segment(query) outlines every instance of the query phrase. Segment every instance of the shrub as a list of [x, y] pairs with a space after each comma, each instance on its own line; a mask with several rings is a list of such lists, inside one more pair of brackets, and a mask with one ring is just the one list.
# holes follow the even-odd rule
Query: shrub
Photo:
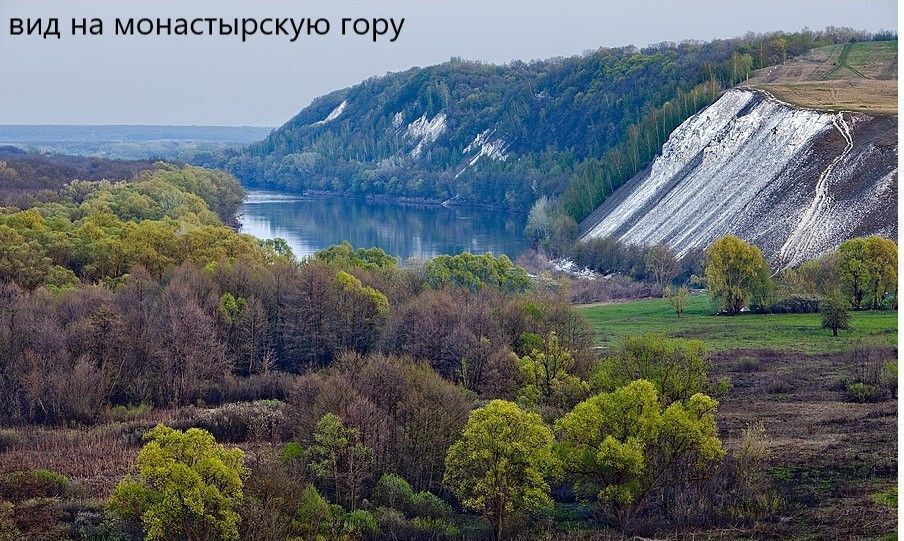
[[136, 405], [117, 405], [113, 407], [106, 413], [109, 420], [121, 422], [128, 422], [142, 419], [150, 413], [153, 409], [153, 405], [143, 404]]
[[897, 365], [895, 361], [884, 362], [878, 355], [869, 350], [860, 350], [857, 355], [864, 360], [854, 370], [853, 375], [843, 380], [842, 385], [850, 400], [857, 402], [875, 402], [896, 397], [897, 389]]
[[771, 515], [778, 511], [782, 502], [772, 486], [767, 470], [768, 464], [773, 455], [769, 439], [763, 423], [759, 422], [747, 427], [744, 431], [736, 448], [731, 455], [733, 467], [733, 477], [730, 492], [729, 515], [748, 520], [758, 520]]
[[344, 541], [354, 541], [371, 537], [380, 530], [376, 518], [369, 512], [362, 510], [347, 512], [339, 505], [329, 503], [317, 490], [313, 485], [309, 484], [302, 493], [300, 502], [296, 517], [292, 524], [293, 533], [300, 539], [306, 540], [333, 539], [340, 539]]
[[788, 394], [792, 392], [796, 389], [795, 385], [791, 382], [787, 380], [782, 379], [773, 382], [768, 386], [767, 390], [768, 394]]
[[845, 386], [849, 397], [852, 401], [863, 403], [876, 401], [883, 395], [881, 388], [876, 385], [871, 385], [859, 381], [849, 383]]
[[237, 443], [253, 440], [270, 440], [278, 438], [284, 419], [282, 403], [274, 400], [245, 403], [230, 403], [215, 409], [203, 411], [195, 423], [196, 426], [209, 432], [219, 441]]
[[73, 488], [71, 481], [66, 477], [58, 473], [42, 469], [11, 472], [0, 477], [0, 499], [8, 500], [14, 503], [30, 499], [45, 498], [59, 498], [71, 495]]
[[820, 307], [820, 303], [818, 299], [800, 295], [791, 295], [774, 302], [768, 309], [769, 313], [781, 314], [786, 314], [815, 313], [819, 312]]
[[756, 371], [759, 367], [761, 362], [759, 358], [751, 356], [742, 356], [735, 360], [734, 365], [736, 369], [745, 372], [751, 372]]
[[399, 476], [391, 474], [385, 474], [379, 480], [372, 493], [372, 503], [377, 506], [385, 507], [397, 510], [406, 515], [412, 514], [415, 495], [409, 483]]
[[10, 429], [0, 429], [0, 453], [1, 453], [21, 443], [23, 437], [17, 431]]
[[689, 299], [690, 295], [688, 287], [682, 286], [683, 287], [674, 288], [668, 287], [664, 289], [663, 296], [666, 298], [679, 319], [686, 309], [689, 303]]

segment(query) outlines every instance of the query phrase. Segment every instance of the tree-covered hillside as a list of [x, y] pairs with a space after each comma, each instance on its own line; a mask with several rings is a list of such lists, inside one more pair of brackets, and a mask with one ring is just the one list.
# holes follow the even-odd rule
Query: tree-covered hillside
[[818, 32], [777, 33], [709, 42], [664, 43], [641, 49], [633, 47], [602, 49], [576, 57], [492, 65], [453, 59], [445, 64], [378, 77], [319, 98], [264, 141], [228, 159], [228, 168], [248, 184], [298, 191], [319, 190], [348, 194], [423, 198], [467, 203], [527, 208], [543, 195], [560, 197], [566, 211], [577, 220], [589, 213], [606, 195], [649, 162], [674, 127], [714, 99], [719, 91], [746, 79], [753, 69], [778, 63], [818, 46], [874, 37], [846, 29], [832, 28]]

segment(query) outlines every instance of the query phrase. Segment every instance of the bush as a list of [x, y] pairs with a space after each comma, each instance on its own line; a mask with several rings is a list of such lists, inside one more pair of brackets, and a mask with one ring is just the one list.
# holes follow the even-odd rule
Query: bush
[[278, 439], [284, 422], [284, 417], [281, 401], [270, 400], [245, 403], [230, 403], [215, 409], [204, 411], [195, 422], [196, 426], [209, 432], [219, 441], [224, 442], [237, 443], [252, 440], [269, 440]]
[[759, 520], [777, 512], [782, 502], [772, 485], [766, 469], [773, 455], [769, 439], [763, 423], [759, 422], [747, 427], [744, 431], [736, 449], [731, 454], [733, 475], [730, 493], [729, 515], [746, 520]]
[[897, 391], [897, 361], [882, 361], [879, 355], [870, 350], [862, 350], [858, 352], [859, 358], [864, 359], [854, 371], [853, 375], [843, 380], [842, 385], [847, 394], [849, 399], [855, 402], [875, 402], [896, 397]]
[[791, 295], [775, 302], [769, 307], [768, 312], [776, 314], [788, 314], [815, 313], [819, 312], [820, 306], [819, 299], [809, 297], [800, 295]]
[[153, 405], [143, 404], [136, 405], [117, 405], [113, 407], [106, 413], [109, 420], [121, 422], [128, 422], [142, 419], [150, 413], [153, 409]]
[[759, 358], [751, 356], [740, 356], [734, 363], [734, 368], [743, 372], [752, 372], [756, 371], [759, 367], [761, 362]]
[[11, 472], [0, 477], [0, 499], [16, 502], [39, 498], [59, 498], [66, 497], [72, 494], [73, 488], [71, 481], [66, 477], [58, 473], [42, 469]]
[[10, 429], [0, 429], [0, 453], [1, 453], [17, 445], [22, 441], [22, 437], [17, 431]]
[[880, 386], [867, 384], [863, 382], [858, 381], [849, 383], [845, 386], [849, 397], [852, 401], [861, 403], [878, 401], [884, 393], [883, 392]]

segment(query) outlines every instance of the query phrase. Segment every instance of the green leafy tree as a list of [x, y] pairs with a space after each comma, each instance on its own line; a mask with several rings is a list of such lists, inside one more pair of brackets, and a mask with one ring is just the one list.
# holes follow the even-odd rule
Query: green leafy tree
[[882, 307], [887, 295], [895, 295], [897, 287], [897, 272], [898, 268], [897, 259], [897, 246], [894, 241], [876, 236], [866, 237], [866, 252], [868, 257], [869, 277], [867, 288], [871, 309], [878, 309]]
[[846, 330], [850, 328], [850, 315], [848, 311], [850, 304], [844, 296], [838, 293], [825, 297], [820, 302], [820, 309], [822, 317], [822, 328], [832, 330], [833, 336], [838, 337], [838, 330]]
[[432, 287], [439, 288], [445, 285], [453, 285], [470, 289], [475, 292], [486, 286], [496, 287], [508, 292], [523, 292], [530, 286], [530, 280], [526, 271], [520, 267], [513, 265], [510, 259], [504, 255], [496, 257], [489, 253], [479, 255], [466, 252], [454, 256], [446, 255], [437, 256], [426, 263], [424, 270], [428, 284]]
[[345, 241], [340, 244], [334, 245], [317, 252], [314, 257], [318, 260], [339, 269], [359, 268], [369, 270], [386, 270], [395, 268], [399, 262], [380, 248], [364, 248], [354, 249], [349, 242]]
[[626, 385], [637, 379], [651, 381], [665, 404], [687, 400], [696, 393], [709, 393], [708, 374], [710, 363], [706, 355], [705, 344], [699, 340], [676, 339], [656, 334], [649, 333], [623, 338], [612, 347], [609, 353], [597, 366], [591, 379], [594, 390], [609, 392]]
[[279, 261], [290, 262], [294, 261], [294, 254], [287, 241], [281, 238], [275, 238], [271, 239], [260, 239], [259, 244], [268, 262], [273, 262]]
[[236, 510], [243, 497], [244, 453], [238, 449], [228, 449], [218, 444], [210, 433], [195, 428], [182, 432], [159, 424], [145, 436], [148, 442], [137, 455], [137, 475], [127, 477], [118, 484], [109, 501], [109, 507], [123, 519], [140, 523], [143, 527], [147, 541], [201, 541], [238, 540], [239, 515]]
[[769, 268], [759, 248], [746, 242], [739, 238], [729, 235], [716, 240], [707, 250], [706, 276], [710, 294], [721, 306], [724, 311], [731, 315], [737, 314], [750, 302], [751, 298], [769, 287]]
[[337, 296], [337, 319], [334, 331], [339, 345], [342, 349], [351, 350], [361, 353], [365, 353], [374, 345], [389, 314], [390, 308], [387, 297], [381, 292], [371, 287], [363, 285], [358, 278], [344, 271], [340, 271], [336, 275], [334, 285]]
[[318, 479], [330, 486], [335, 501], [354, 511], [360, 498], [362, 486], [369, 476], [373, 457], [373, 450], [362, 443], [358, 429], [351, 427], [346, 427], [340, 418], [332, 413], [328, 413], [318, 421], [313, 437], [315, 442], [306, 450], [305, 455], [312, 471]]
[[548, 479], [557, 475], [558, 466], [551, 451], [552, 433], [537, 414], [525, 412], [513, 403], [501, 400], [493, 400], [485, 406], [472, 412], [459, 440], [452, 445], [447, 453], [444, 483], [459, 499], [464, 507], [484, 514], [491, 521], [496, 541], [502, 539], [508, 519], [512, 514], [537, 512], [552, 506]]
[[519, 359], [519, 366], [524, 384], [519, 394], [519, 402], [533, 406], [541, 405], [559, 408], [569, 408], [588, 395], [591, 386], [571, 373], [575, 364], [572, 354], [568, 349], [560, 345], [556, 332], [551, 332], [547, 339], [531, 349], [531, 353]]
[[611, 510], [620, 526], [629, 526], [636, 513], [676, 468], [692, 468], [702, 472], [706, 466], [724, 456], [724, 450], [718, 437], [715, 416], [717, 402], [706, 395], [696, 394], [682, 402], [676, 402], [664, 407], [654, 385], [649, 381], [637, 380], [610, 393], [599, 394], [581, 403], [556, 423], [557, 442], [555, 449], [566, 475], [572, 482], [578, 494]]
[[361, 510], [347, 512], [339, 505], [329, 503], [317, 490], [313, 485], [309, 484], [302, 492], [297, 512], [292, 524], [293, 541], [356, 541], [368, 538], [378, 533], [379, 529], [375, 519], [369, 512]]
[[867, 243], [865, 238], [856, 238], [844, 242], [838, 249], [840, 256], [838, 263], [843, 291], [849, 296], [851, 305], [857, 310], [861, 309], [868, 290], [871, 279], [871, 273]]
[[13, 228], [0, 223], [0, 282], [13, 282], [28, 290], [33, 289], [43, 283], [53, 261], [45, 255], [44, 250], [38, 242], [28, 240]]

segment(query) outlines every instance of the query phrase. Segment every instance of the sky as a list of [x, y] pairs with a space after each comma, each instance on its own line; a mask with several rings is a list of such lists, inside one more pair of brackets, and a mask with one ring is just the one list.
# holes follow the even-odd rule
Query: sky
[[[498, 63], [572, 55], [605, 46], [638, 45], [692, 39], [728, 38], [752, 31], [819, 29], [831, 25], [870, 30], [897, 30], [896, 0], [720, 0], [653, 1], [543, 0], [123, 0], [0, 0], [0, 51], [4, 75], [0, 84], [0, 124], [134, 124], [279, 126], [318, 96], [388, 72], [439, 63], [454, 57]], [[258, 37], [244, 43], [232, 36], [202, 37], [115, 37], [113, 23], [115, 17], [303, 17], [331, 19], [335, 26], [327, 37], [304, 37], [292, 44], [284, 37]], [[342, 17], [405, 17], [402, 33], [395, 43], [339, 34], [336, 27]], [[58, 17], [63, 32], [61, 40], [10, 36], [10, 17]], [[101, 18], [107, 23], [102, 37], [73, 37], [67, 33], [72, 18]]]

